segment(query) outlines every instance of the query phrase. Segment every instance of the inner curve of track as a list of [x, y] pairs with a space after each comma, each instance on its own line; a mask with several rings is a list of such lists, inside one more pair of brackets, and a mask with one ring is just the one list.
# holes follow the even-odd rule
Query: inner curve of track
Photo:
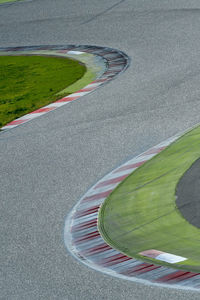
[[0, 5], [0, 47], [48, 44], [88, 44], [112, 47], [124, 51], [132, 58], [131, 67], [122, 75], [109, 84], [89, 95], [61, 108], [7, 132], [0, 133], [1, 211], [1, 245], [0, 258], [3, 271], [1, 275], [1, 299], [87, 299], [199, 299], [199, 293], [192, 291], [184, 291], [145, 285], [116, 279], [94, 271], [74, 260], [66, 250], [63, 241], [63, 228], [66, 215], [86, 190], [99, 179], [119, 164], [155, 145], [178, 132], [182, 131], [199, 122], [200, 100], [200, 1], [168, 0], [164, 1], [152, 0], [99, 1], [79, 0], [35, 0], [25, 2]]

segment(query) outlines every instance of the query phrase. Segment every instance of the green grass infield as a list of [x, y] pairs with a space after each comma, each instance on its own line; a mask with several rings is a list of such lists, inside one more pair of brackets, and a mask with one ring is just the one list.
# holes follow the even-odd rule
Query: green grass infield
[[[104, 202], [99, 212], [98, 225], [101, 234], [108, 244], [129, 256], [153, 263], [191, 271], [200, 272], [200, 230], [184, 219], [176, 206], [175, 199], [176, 187], [181, 177], [185, 172], [200, 156], [200, 127], [197, 127], [184, 135], [155, 157], [148, 161], [125, 179], [111, 194]], [[150, 249], [154, 249], [185, 257], [188, 260], [174, 264], [165, 263], [158, 260], [141, 256], [138, 253]]]
[[84, 81], [80, 84], [80, 80], [87, 72], [86, 66], [78, 61], [72, 59], [60, 57], [40, 56], [0, 56], [0, 127], [1, 127], [19, 117], [46, 105], [75, 91], [77, 87], [77, 81], [80, 88], [92, 81], [92, 74], [89, 74]]
[[6, 3], [9, 2], [7, 3], [11, 2], [14, 2], [21, 1], [23, 0], [0, 0], [0, 4]]

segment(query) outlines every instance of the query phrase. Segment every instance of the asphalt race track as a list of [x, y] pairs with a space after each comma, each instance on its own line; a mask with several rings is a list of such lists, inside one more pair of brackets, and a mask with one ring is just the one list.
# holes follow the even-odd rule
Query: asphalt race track
[[[177, 197], [176, 202], [176, 204], [179, 209], [179, 210], [184, 217], [188, 222], [196, 227], [200, 228], [200, 216], [199, 197], [194, 196], [199, 194], [200, 185], [199, 182], [200, 178], [199, 177], [199, 166], [200, 160], [198, 159], [187, 171], [182, 177], [177, 186], [176, 193]], [[190, 187], [190, 189], [188, 189], [188, 184]], [[186, 200], [190, 198], [190, 201]]]
[[76, 261], [67, 251], [64, 245], [63, 236], [64, 221], [69, 211], [90, 186], [116, 166], [173, 135], [186, 129], [199, 122], [200, 98], [200, 2], [179, 0], [126, 0], [122, 1], [88, 0], [35, 0], [29, 1], [0, 5], [0, 47], [48, 44], [80, 44], [106, 46], [124, 51], [132, 59], [130, 68], [118, 78], [93, 93], [21, 126], [0, 134], [1, 210], [1, 246], [0, 257], [2, 269], [0, 281], [2, 285], [0, 299], [18, 300], [41, 299], [134, 299], [138, 300], [155, 299], [199, 299], [200, 295], [197, 291], [178, 290], [145, 285], [116, 279], [94, 271]]

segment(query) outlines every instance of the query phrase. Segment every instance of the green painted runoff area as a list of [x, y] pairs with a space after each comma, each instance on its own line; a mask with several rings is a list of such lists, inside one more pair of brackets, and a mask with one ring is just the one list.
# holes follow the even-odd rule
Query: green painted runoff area
[[[184, 135], [155, 157], [148, 161], [125, 179], [111, 194], [105, 201], [100, 210], [98, 222], [99, 229], [103, 237], [108, 244], [129, 256], [140, 259], [144, 261], [191, 271], [200, 272], [200, 230], [184, 219], [176, 206], [175, 201], [176, 186], [184, 172], [200, 157], [200, 127], [197, 127]], [[138, 254], [140, 251], [154, 249], [185, 257], [188, 260], [174, 264], [165, 263], [158, 260], [145, 257]]]
[[81, 80], [87, 72], [86, 66], [78, 61], [72, 59], [60, 57], [38, 56], [0, 56], [0, 127], [17, 118], [57, 100], [62, 97], [74, 92], [79, 88], [83, 87], [87, 84], [92, 81], [93, 76], [90, 71], [89, 74], [82, 82]]

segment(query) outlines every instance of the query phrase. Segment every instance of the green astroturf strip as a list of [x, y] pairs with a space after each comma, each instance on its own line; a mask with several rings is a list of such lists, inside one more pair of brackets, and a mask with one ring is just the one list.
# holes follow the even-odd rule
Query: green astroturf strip
[[[181, 177], [184, 173], [200, 156], [200, 127], [197, 127], [180, 138], [155, 157], [144, 164], [123, 181], [112, 193], [106, 200], [100, 209], [98, 225], [103, 238], [113, 247], [130, 256], [147, 261], [182, 269], [193, 271], [200, 272], [200, 230], [189, 223], [183, 218], [175, 204], [175, 194], [176, 186]], [[154, 259], [141, 257], [138, 253], [150, 249], [154, 249], [189, 258], [186, 261], [175, 264], [168, 264]]]
[[88, 83], [93, 80], [91, 72], [86, 77], [82, 83], [80, 79], [86, 74], [86, 66], [73, 59], [42, 56], [0, 56], [0, 127], [17, 118], [28, 113], [46, 105], [74, 91], [78, 81], [80, 86], [81, 85]]

